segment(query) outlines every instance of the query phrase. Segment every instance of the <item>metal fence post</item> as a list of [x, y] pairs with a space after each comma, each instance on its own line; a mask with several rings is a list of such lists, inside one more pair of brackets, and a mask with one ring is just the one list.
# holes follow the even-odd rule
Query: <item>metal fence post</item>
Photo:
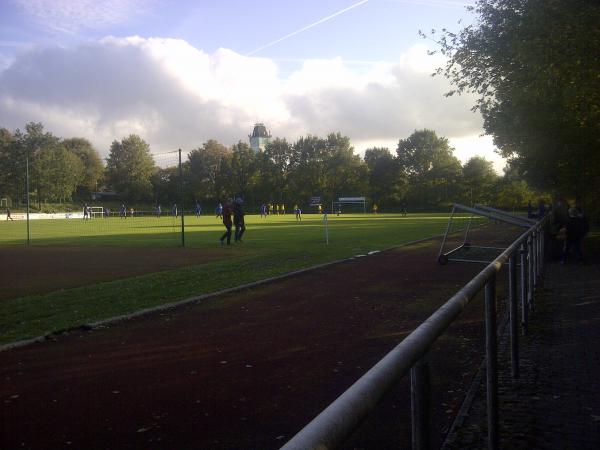
[[185, 228], [184, 217], [185, 213], [184, 208], [184, 203], [183, 199], [184, 195], [183, 180], [182, 161], [181, 154], [181, 149], [178, 149], [179, 186], [180, 194], [180, 199], [181, 221], [181, 246], [185, 248]]
[[536, 228], [535, 237], [535, 255], [536, 253], [535, 262], [536, 262], [535, 266], [536, 286], [539, 284], [540, 268], [540, 228], [538, 227]]
[[512, 377], [515, 379], [519, 377], [518, 329], [517, 318], [518, 313], [517, 302], [517, 260], [516, 255], [514, 252], [509, 259], [509, 307], [510, 329], [511, 355], [511, 359]]
[[519, 251], [520, 257], [520, 288], [521, 310], [521, 321], [522, 331], [523, 335], [526, 335], [528, 330], [528, 291], [527, 286], [528, 282], [527, 267], [527, 253], [525, 244], [523, 243], [520, 247]]
[[530, 235], [527, 240], [528, 269], [528, 281], [527, 285], [528, 291], [528, 307], [530, 311], [534, 311], [534, 282], [535, 276], [534, 276], [533, 253], [533, 239]]
[[537, 274], [537, 231], [535, 228], [532, 234], [532, 262], [533, 283], [532, 288], [534, 293], [538, 283]]
[[425, 358], [421, 358], [411, 369], [411, 405], [412, 427], [412, 450], [426, 450], [430, 448], [431, 399], [430, 392], [430, 372], [429, 365]]
[[541, 228], [540, 252], [540, 275], [543, 273], [545, 261], [545, 246], [546, 234], [545, 223]]
[[30, 195], [29, 164], [29, 148], [27, 148], [26, 161], [26, 217], [27, 223], [26, 221], [27, 240], [26, 245], [30, 247]]
[[485, 285], [485, 313], [486, 335], [486, 364], [487, 386], [487, 408], [488, 430], [488, 449], [494, 450], [498, 449], [499, 440], [498, 437], [498, 384], [497, 361], [497, 347], [496, 300], [495, 273]]

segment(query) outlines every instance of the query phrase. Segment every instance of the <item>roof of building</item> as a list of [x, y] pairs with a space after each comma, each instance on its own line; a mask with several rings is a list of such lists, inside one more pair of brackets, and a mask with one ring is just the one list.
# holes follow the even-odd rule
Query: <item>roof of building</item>
[[257, 137], [270, 138], [271, 136], [263, 123], [256, 123], [254, 127], [251, 137]]

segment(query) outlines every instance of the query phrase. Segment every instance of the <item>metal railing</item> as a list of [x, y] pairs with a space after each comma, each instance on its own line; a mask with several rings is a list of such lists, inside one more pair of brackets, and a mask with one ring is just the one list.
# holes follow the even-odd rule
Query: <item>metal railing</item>
[[[429, 369], [427, 355], [431, 347], [479, 292], [485, 288], [485, 305], [488, 449], [497, 449], [499, 444], [498, 427], [498, 380], [497, 363], [498, 345], [496, 315], [496, 278], [503, 265], [508, 263], [509, 313], [512, 377], [519, 378], [518, 327], [518, 300], [521, 304], [521, 323], [523, 335], [527, 333], [528, 312], [534, 310], [534, 291], [543, 269], [544, 241], [544, 228], [548, 216], [533, 225], [492, 262], [486, 267], [340, 396], [283, 446], [281, 450], [333, 449], [340, 446], [357, 428], [360, 423], [373, 409], [386, 392], [410, 371], [411, 379], [412, 449], [429, 449], [430, 423], [431, 419]], [[518, 295], [517, 277], [521, 288]], [[519, 264], [520, 268], [519, 278], [516, 271]]]

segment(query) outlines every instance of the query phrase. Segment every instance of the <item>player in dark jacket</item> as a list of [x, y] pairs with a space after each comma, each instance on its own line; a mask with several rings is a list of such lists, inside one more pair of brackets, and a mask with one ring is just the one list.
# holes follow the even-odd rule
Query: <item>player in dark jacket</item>
[[233, 207], [233, 211], [234, 219], [233, 219], [235, 227], [235, 242], [242, 242], [242, 235], [244, 234], [245, 230], [244, 212], [242, 207], [243, 201], [241, 198], [237, 198]]
[[222, 206], [221, 212], [223, 223], [226, 228], [225, 232], [220, 239], [221, 245], [224, 245], [224, 242], [226, 239], [227, 245], [230, 245], [231, 235], [232, 221], [231, 217], [233, 213], [233, 209], [232, 200], [228, 199], [224, 206]]

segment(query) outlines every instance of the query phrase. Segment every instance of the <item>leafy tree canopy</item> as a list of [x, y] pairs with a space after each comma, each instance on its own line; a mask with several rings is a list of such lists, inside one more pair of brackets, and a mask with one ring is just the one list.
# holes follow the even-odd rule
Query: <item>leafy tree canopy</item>
[[472, 203], [491, 203], [494, 195], [494, 184], [496, 184], [499, 178], [493, 168], [493, 163], [480, 156], [475, 156], [468, 160], [462, 168], [464, 187], [468, 190], [469, 196]]
[[65, 148], [79, 158], [83, 165], [83, 178], [81, 181], [81, 185], [85, 190], [90, 191], [97, 190], [104, 174], [104, 166], [100, 157], [97, 151], [87, 139], [83, 138], [69, 138], [62, 141]]
[[140, 137], [133, 134], [119, 141], [113, 141], [107, 161], [106, 175], [109, 185], [115, 189], [122, 199], [129, 201], [134, 201], [150, 199], [152, 195], [152, 190], [151, 177], [157, 170], [148, 144]]
[[449, 78], [457, 89], [453, 92], [475, 92], [479, 97], [475, 107], [483, 114], [485, 131], [492, 135], [503, 156], [508, 157], [530, 181], [541, 187], [574, 195], [600, 196], [600, 70], [600, 20], [600, 4], [595, 0], [479, 0], [473, 8], [479, 20], [455, 34], [443, 29], [440, 37], [433, 36], [440, 44], [441, 52], [449, 58], [447, 66], [438, 70]]

